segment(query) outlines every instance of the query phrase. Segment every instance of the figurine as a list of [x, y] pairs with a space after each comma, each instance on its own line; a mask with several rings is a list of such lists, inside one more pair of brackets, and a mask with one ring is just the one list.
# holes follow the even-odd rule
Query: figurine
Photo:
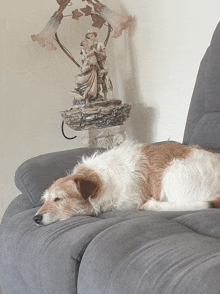
[[84, 56], [83, 65], [82, 63], [81, 69], [82, 73], [76, 76], [76, 80], [77, 88], [75, 89], [78, 94], [82, 96], [86, 103], [87, 104], [90, 100], [94, 100], [97, 98], [98, 90], [98, 72], [100, 69], [95, 55], [95, 51], [89, 47], [88, 39], [84, 39], [81, 43], [80, 45], [83, 46], [81, 52]]
[[[88, 31], [81, 43], [82, 49], [80, 53], [84, 55], [84, 60], [82, 60], [81, 72], [83, 73], [76, 76], [76, 80], [77, 88], [75, 89], [77, 94], [80, 94], [87, 105], [90, 102], [101, 98], [100, 91], [102, 90], [104, 96], [103, 98], [105, 102], [107, 99], [107, 95], [108, 91], [113, 91], [113, 87], [108, 73], [108, 68], [106, 58], [107, 60], [106, 52], [106, 48], [104, 44], [96, 39], [97, 35], [97, 32]], [[89, 45], [89, 41], [93, 41], [91, 45]]]
[[75, 77], [76, 85], [76, 89], [70, 92], [73, 94], [73, 107], [69, 110], [61, 111], [61, 115], [63, 119], [62, 126], [62, 132], [65, 138], [72, 139], [65, 136], [63, 129], [64, 122], [74, 130], [79, 131], [110, 127], [122, 125], [126, 121], [129, 116], [131, 108], [131, 104], [122, 103], [122, 101], [113, 97], [113, 88], [109, 73], [109, 70], [107, 62], [106, 47], [108, 43], [110, 35], [113, 31], [113, 38], [117, 38], [121, 36], [123, 30], [126, 30], [132, 20], [131, 16], [125, 17], [117, 14], [104, 5], [98, 0], [81, 0], [89, 4], [84, 7], [73, 10], [71, 15], [64, 15], [70, 16], [77, 21], [84, 16], [89, 16], [93, 22], [92, 27], [100, 29], [105, 25], [108, 31], [104, 42], [97, 40], [97, 32], [93, 31], [89, 31], [85, 34], [84, 38], [80, 43], [83, 59], [81, 64], [77, 62], [69, 50], [60, 42], [57, 31], [64, 17], [63, 12], [66, 7], [72, 5], [71, 0], [55, 0], [59, 3], [59, 8], [52, 16], [44, 29], [37, 35], [31, 35], [32, 41], [37, 41], [42, 47], [46, 47], [50, 50], [56, 50], [58, 44], [61, 49], [82, 72]]
[[100, 89], [100, 85], [102, 85], [102, 91], [104, 95], [104, 100], [107, 100], [107, 94], [108, 90], [107, 86], [108, 74], [108, 68], [106, 58], [107, 60], [106, 52], [106, 48], [104, 44], [96, 39], [97, 35], [97, 33], [96, 32], [88, 31], [87, 35], [86, 33], [86, 38], [92, 41], [92, 46], [91, 46], [94, 50], [96, 54], [97, 60], [99, 64], [100, 68], [100, 70], [98, 73], [98, 77], [99, 91]]

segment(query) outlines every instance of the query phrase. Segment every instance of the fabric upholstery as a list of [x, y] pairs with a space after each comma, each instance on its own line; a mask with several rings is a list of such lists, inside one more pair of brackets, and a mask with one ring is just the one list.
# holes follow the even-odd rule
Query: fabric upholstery
[[[191, 212], [171, 212], [123, 211], [107, 212], [98, 217], [82, 216], [77, 216], [65, 221], [56, 223], [43, 227], [37, 227], [32, 218], [38, 209], [34, 207], [16, 214], [4, 223], [1, 233], [1, 241], [4, 245], [1, 251], [1, 258], [4, 265], [2, 276], [2, 287], [5, 294], [35, 294], [39, 293], [68, 294], [130, 294], [179, 293], [183, 294], [188, 293], [219, 293], [220, 247], [220, 211], [212, 209], [207, 211]], [[200, 283], [205, 279], [206, 283]]]
[[[88, 247], [83, 256], [81, 265], [79, 270], [78, 285], [78, 293], [81, 294], [132, 294], [136, 293], [141, 294], [159, 294], [209, 293], [215, 294], [219, 293], [220, 285], [218, 276], [220, 268], [220, 212], [211, 210], [207, 211], [188, 213], [161, 212], [163, 213], [147, 212], [131, 213], [124, 216], [122, 221], [108, 228], [95, 237]], [[117, 217], [118, 213], [114, 213], [104, 214], [103, 217]]]
[[220, 22], [216, 28], [210, 44], [201, 62], [198, 73], [195, 85], [189, 110], [185, 129], [183, 143], [192, 145], [195, 144], [215, 149], [220, 149], [220, 100], [220, 53]]

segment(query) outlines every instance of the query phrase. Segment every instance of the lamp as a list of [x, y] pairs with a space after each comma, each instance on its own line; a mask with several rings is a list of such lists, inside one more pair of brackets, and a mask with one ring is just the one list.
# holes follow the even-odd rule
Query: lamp
[[[38, 35], [31, 35], [32, 41], [37, 41], [41, 47], [45, 47], [49, 50], [56, 50], [55, 40], [64, 53], [81, 69], [81, 73], [76, 76], [76, 83], [77, 87], [71, 93], [73, 96], [73, 107], [68, 111], [62, 111], [61, 115], [63, 119], [62, 126], [62, 132], [65, 138], [72, 139], [76, 137], [70, 138], [66, 137], [63, 130], [64, 122], [73, 129], [78, 131], [85, 130], [89, 130], [95, 128], [102, 128], [121, 125], [129, 116], [131, 105], [127, 104], [122, 104], [122, 101], [113, 97], [113, 86], [110, 78], [107, 60], [106, 49], [110, 34], [113, 30], [113, 38], [117, 38], [121, 36], [123, 30], [127, 29], [132, 20], [131, 16], [124, 17], [114, 12], [97, 0], [82, 0], [82, 3], [86, 1], [88, 5], [80, 9], [73, 10], [71, 15], [63, 15], [63, 11], [67, 6], [72, 5], [71, 0], [56, 0], [59, 5], [59, 9], [54, 13], [45, 27]], [[97, 32], [89, 30], [82, 39], [80, 44], [81, 48], [81, 53], [84, 58], [81, 65], [75, 60], [69, 50], [63, 46], [58, 37], [57, 31], [64, 17], [69, 16], [78, 21], [83, 16], [90, 16], [93, 22], [92, 26], [101, 30], [104, 24], [108, 26], [108, 31], [106, 39], [103, 43], [97, 39]], [[108, 92], [111, 94], [109, 99]]]

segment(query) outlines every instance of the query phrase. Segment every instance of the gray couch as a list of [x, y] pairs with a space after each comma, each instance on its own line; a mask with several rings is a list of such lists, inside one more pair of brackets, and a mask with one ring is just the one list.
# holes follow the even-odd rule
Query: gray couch
[[[215, 294], [220, 293], [220, 210], [214, 209], [190, 212], [162, 212], [140, 211], [135, 210], [107, 212], [97, 217], [79, 216], [43, 227], [37, 227], [32, 218], [40, 206], [40, 197], [42, 193], [50, 184], [54, 180], [65, 175], [84, 154], [90, 154], [95, 151], [91, 149], [77, 149], [43, 155], [29, 160], [22, 164], [18, 169], [15, 176], [16, 185], [22, 194], [12, 201], [5, 213], [0, 227], [1, 281], [3, 294], [123, 294], [199, 294], [204, 293]], [[192, 99], [183, 140], [184, 144], [198, 144], [216, 149], [220, 148], [220, 23], [216, 29], [211, 43], [201, 63]]]

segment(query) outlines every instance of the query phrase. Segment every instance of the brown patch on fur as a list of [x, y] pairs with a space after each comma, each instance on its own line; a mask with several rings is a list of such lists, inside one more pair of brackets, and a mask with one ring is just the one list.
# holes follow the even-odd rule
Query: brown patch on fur
[[146, 180], [143, 184], [142, 195], [142, 205], [152, 197], [158, 201], [160, 200], [161, 186], [163, 173], [165, 169], [173, 159], [183, 159], [187, 158], [190, 154], [193, 148], [192, 146], [183, 145], [179, 143], [173, 142], [169, 142], [159, 145], [147, 144], [142, 147], [142, 151], [144, 155], [145, 155], [147, 159], [147, 163], [145, 165], [145, 169], [144, 173]]
[[69, 175], [63, 178], [59, 179], [50, 185], [48, 189], [48, 197], [45, 202], [41, 208], [38, 212], [39, 215], [42, 215], [46, 213], [50, 213], [60, 218], [72, 216], [77, 214], [92, 215], [94, 211], [91, 203], [87, 200], [90, 195], [95, 196], [101, 186], [99, 177], [92, 170], [86, 169], [81, 169], [74, 175]]
[[217, 198], [211, 201], [209, 201], [209, 204], [210, 208], [220, 208], [220, 196], [217, 197]]
[[80, 167], [82, 168], [79, 168], [73, 178], [76, 184], [78, 190], [84, 199], [86, 200], [91, 196], [92, 200], [93, 199], [97, 196], [101, 189], [102, 185], [101, 179], [100, 178], [98, 174], [94, 171], [90, 169], [85, 167]]
[[69, 175], [67, 176], [59, 179], [52, 184], [48, 189], [49, 192], [53, 190], [64, 191], [66, 195], [70, 198], [81, 198], [80, 195], [79, 191], [77, 189], [74, 179], [73, 175]]

